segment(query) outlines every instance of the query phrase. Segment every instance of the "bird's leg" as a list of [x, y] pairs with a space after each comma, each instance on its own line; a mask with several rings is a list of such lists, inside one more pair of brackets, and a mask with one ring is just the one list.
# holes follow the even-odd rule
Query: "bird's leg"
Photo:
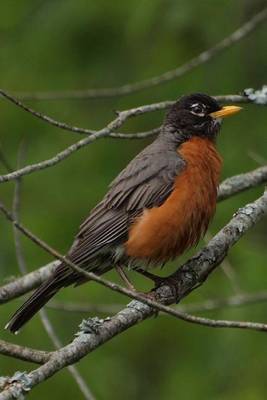
[[164, 277], [161, 277], [151, 273], [141, 268], [135, 268], [134, 271], [135, 271], [151, 280], [155, 283], [156, 286], [162, 283], [165, 279]]
[[[141, 294], [142, 296], [151, 300], [156, 300], [153, 292], [146, 293], [140, 292], [135, 288], [127, 276], [125, 272], [121, 266], [117, 265], [115, 268], [118, 273], [123, 281], [124, 281], [126, 285], [131, 291]], [[158, 285], [161, 283], [161, 278], [156, 276], [156, 275], [151, 274], [148, 272], [141, 269], [140, 268], [141, 272], [140, 273], [142, 273], [142, 271], [145, 273], [154, 277], [154, 282], [156, 282], [156, 278], [160, 279], [157, 281]], [[159, 312], [155, 312], [155, 316], [157, 316]], [[139, 268], [138, 271], [139, 272]]]
[[164, 277], [158, 276], [147, 271], [141, 268], [135, 268], [134, 270], [139, 273], [148, 278], [154, 282], [156, 288], [164, 284], [165, 283], [175, 287], [176, 284], [176, 280], [171, 277]]
[[116, 266], [115, 268], [117, 272], [125, 284], [126, 284], [127, 288], [128, 288], [133, 291], [136, 292], [136, 290], [135, 288], [127, 276], [125, 272], [121, 266], [117, 265]]

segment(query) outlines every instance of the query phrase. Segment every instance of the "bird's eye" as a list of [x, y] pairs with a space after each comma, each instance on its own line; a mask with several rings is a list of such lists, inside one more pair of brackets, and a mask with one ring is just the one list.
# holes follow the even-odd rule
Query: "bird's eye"
[[190, 108], [191, 108], [191, 113], [199, 116], [204, 116], [205, 114], [204, 106], [198, 103], [194, 104], [192, 104]]

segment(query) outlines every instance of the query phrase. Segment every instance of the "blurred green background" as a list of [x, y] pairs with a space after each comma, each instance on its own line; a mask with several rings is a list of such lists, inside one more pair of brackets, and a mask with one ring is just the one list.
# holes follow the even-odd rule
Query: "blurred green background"
[[[181, 64], [229, 34], [264, 6], [267, 1], [253, 0], [220, 1], [154, 0], [131, 1], [55, 0], [1, 1], [0, 38], [0, 79], [2, 88], [12, 91], [42, 91], [110, 87], [144, 79], [160, 74]], [[193, 326], [164, 315], [143, 323], [119, 336], [82, 360], [77, 366], [97, 399], [185, 399], [254, 400], [266, 398], [267, 334], [248, 331], [215, 329]], [[21, 219], [26, 226], [62, 253], [67, 251], [79, 224], [104, 193], [108, 184], [136, 153], [150, 141], [102, 139], [79, 151], [57, 166], [27, 176], [23, 179]], [[248, 87], [256, 88], [267, 82], [266, 68], [267, 58], [266, 43], [267, 27], [265, 23], [250, 35], [208, 63], [172, 82], [125, 97], [93, 100], [29, 101], [28, 104], [58, 120], [86, 128], [99, 129], [114, 117], [114, 110], [175, 98], [186, 93], [201, 91], [216, 95], [237, 93]], [[49, 158], [80, 138], [73, 133], [54, 128], [24, 112], [5, 100], [0, 100], [0, 136], [1, 150], [15, 169], [18, 147], [23, 139], [26, 147], [26, 163], [33, 163]], [[247, 104], [244, 111], [234, 118], [227, 120], [218, 141], [219, 148], [224, 157], [223, 178], [255, 168], [267, 157], [266, 108]], [[267, 289], [266, 256], [266, 218], [252, 230], [231, 250], [228, 259], [233, 268], [241, 290], [252, 292]], [[11, 314], [21, 303], [21, 298], [1, 307], [0, 323], [2, 339], [43, 349], [53, 349], [38, 316], [34, 318], [16, 338], [2, 329]], [[84, 398], [66, 369], [36, 388], [28, 395], [30, 399], [45, 399], [49, 396], [59, 399]], [[127, 299], [92, 283], [75, 289], [65, 289], [56, 299], [100, 304], [127, 303]], [[19, 276], [11, 225], [0, 216], [0, 275], [2, 283], [11, 276]], [[235, 294], [231, 283], [219, 268], [201, 288], [187, 298], [185, 303]], [[215, 233], [229, 220], [236, 209], [260, 195], [263, 188], [257, 188], [220, 203], [209, 233]], [[239, 308], [226, 309], [204, 314], [215, 318], [267, 321], [266, 304], [258, 304]], [[66, 343], [70, 341], [80, 322], [86, 315], [47, 310], [60, 338]], [[22, 241], [29, 270], [33, 270], [49, 262], [52, 258], [24, 237]], [[123, 127], [125, 132], [138, 132], [158, 126], [164, 114], [159, 112], [132, 119]], [[17, 370], [29, 370], [35, 366], [0, 356], [0, 375], [11, 375]], [[1, 184], [0, 192], [1, 198], [10, 208], [12, 202], [14, 182]], [[131, 277], [139, 287], [146, 288], [148, 284], [131, 272]], [[165, 274], [178, 265], [179, 261], [159, 273]], [[111, 273], [106, 277], [117, 280], [116, 274]], [[0, 173], [6, 173], [4, 167], [0, 164]]]

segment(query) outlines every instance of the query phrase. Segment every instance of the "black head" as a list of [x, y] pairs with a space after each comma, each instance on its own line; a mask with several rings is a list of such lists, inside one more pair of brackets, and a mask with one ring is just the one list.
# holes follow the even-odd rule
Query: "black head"
[[193, 136], [197, 136], [206, 137], [212, 140], [214, 140], [220, 128], [221, 120], [224, 116], [232, 114], [240, 110], [240, 107], [233, 106], [221, 107], [215, 99], [205, 94], [199, 93], [181, 97], [171, 108], [169, 112], [167, 113], [164, 126], [175, 135], [185, 140]]

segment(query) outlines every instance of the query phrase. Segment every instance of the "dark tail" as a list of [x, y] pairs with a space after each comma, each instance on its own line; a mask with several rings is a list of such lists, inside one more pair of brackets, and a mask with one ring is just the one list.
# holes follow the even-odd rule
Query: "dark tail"
[[57, 292], [62, 286], [62, 279], [57, 279], [59, 278], [56, 274], [50, 278], [46, 281], [38, 288], [34, 292], [24, 304], [17, 310], [8, 323], [5, 328], [9, 330], [13, 333], [17, 333], [22, 326], [26, 323], [47, 303]]

